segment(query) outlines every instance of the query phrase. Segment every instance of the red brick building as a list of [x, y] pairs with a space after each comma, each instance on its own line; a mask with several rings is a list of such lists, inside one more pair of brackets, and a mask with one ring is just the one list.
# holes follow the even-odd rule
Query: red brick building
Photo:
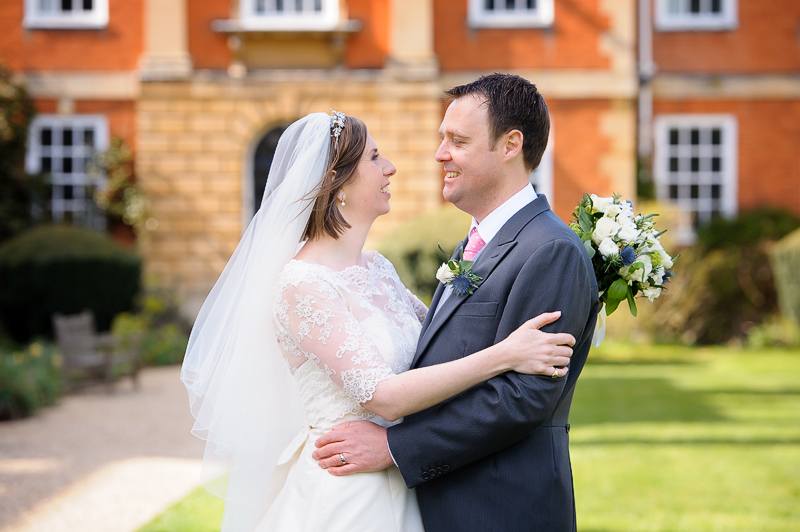
[[697, 221], [759, 205], [781, 205], [800, 213], [800, 161], [797, 157], [800, 123], [799, 39], [800, 5], [789, 0], [300, 0], [0, 0], [0, 58], [27, 81], [40, 113], [32, 131], [27, 164], [31, 171], [49, 171], [54, 178], [53, 214], [78, 219], [87, 206], [83, 162], [93, 149], [103, 149], [112, 135], [124, 138], [135, 150], [138, 181], [151, 198], [159, 226], [140, 241], [148, 272], [192, 295], [203, 296], [221, 270], [257, 205], [276, 138], [287, 124], [307, 113], [335, 108], [364, 119], [381, 149], [397, 165], [392, 213], [375, 224], [375, 241], [417, 213], [429, 211], [441, 204], [441, 167], [434, 161], [444, 89], [495, 71], [518, 73], [537, 84], [549, 103], [553, 125], [550, 146], [532, 181], [565, 220], [584, 191], [635, 196], [637, 154], [652, 162], [659, 197], [682, 204]]

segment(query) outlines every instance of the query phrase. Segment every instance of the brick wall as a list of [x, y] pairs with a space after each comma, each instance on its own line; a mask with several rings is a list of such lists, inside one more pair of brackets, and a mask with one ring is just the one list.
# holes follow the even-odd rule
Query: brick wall
[[183, 293], [201, 293], [209, 288], [221, 271], [243, 232], [243, 187], [248, 155], [261, 136], [275, 124], [291, 122], [311, 112], [327, 112], [331, 106], [364, 120], [382, 152], [397, 166], [398, 174], [392, 181], [392, 212], [377, 222], [370, 238], [378, 239], [415, 214], [431, 210], [441, 203], [441, 175], [433, 157], [438, 141], [439, 91], [425, 83], [395, 84], [388, 86], [373, 82], [356, 82], [342, 79], [325, 83], [255, 83], [235, 85], [225, 83], [147, 84], [137, 108], [138, 146], [136, 158], [138, 180], [151, 198], [159, 226], [142, 243], [147, 273], [156, 275], [162, 282], [177, 284]]
[[143, 46], [143, 0], [109, 0], [109, 23], [107, 27], [99, 30], [27, 30], [23, 28], [23, 0], [5, 0], [0, 11], [0, 60], [16, 71], [123, 71], [136, 69]]
[[215, 20], [223, 20], [231, 18], [231, 3], [236, 0], [211, 0], [193, 1], [189, 0], [187, 4], [187, 16], [188, 44], [189, 52], [192, 58], [194, 68], [199, 69], [220, 70], [224, 71], [228, 68], [230, 61], [230, 50], [227, 44], [227, 36], [213, 31], [210, 24]]
[[600, 0], [555, 0], [555, 20], [553, 28], [539, 29], [470, 29], [467, 24], [467, 0], [434, 0], [434, 45], [442, 71], [550, 68], [580, 68], [603, 69], [609, 67], [609, 60], [599, 48], [600, 35], [609, 29], [609, 19], [599, 11]]
[[717, 101], [690, 100], [675, 102], [657, 102], [654, 107], [656, 115], [670, 113], [722, 113], [734, 115], [738, 122], [738, 170], [739, 178], [738, 203], [740, 209], [770, 206], [784, 207], [800, 215], [800, 158], [797, 153], [800, 142], [800, 101], [739, 100]]
[[800, 67], [800, 4], [797, 0], [738, 0], [739, 28], [729, 31], [653, 32], [654, 60], [661, 72], [728, 73], [772, 73], [779, 72], [796, 73]]

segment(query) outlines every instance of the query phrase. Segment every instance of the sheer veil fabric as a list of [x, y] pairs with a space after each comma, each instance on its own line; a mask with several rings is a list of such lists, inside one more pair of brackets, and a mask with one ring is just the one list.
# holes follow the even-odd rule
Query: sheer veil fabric
[[206, 441], [202, 473], [203, 485], [211, 492], [226, 499], [222, 531], [250, 531], [269, 507], [270, 478], [282, 451], [303, 425], [303, 412], [294, 381], [279, 348], [273, 318], [276, 281], [281, 271], [296, 253], [311, 211], [312, 201], [307, 199], [319, 186], [327, 165], [331, 139], [331, 116], [316, 112], [292, 124], [281, 136], [271, 168], [263, 201], [220, 277], [204, 302], [191, 333], [180, 377], [188, 391], [191, 411], [195, 421], [192, 433]]

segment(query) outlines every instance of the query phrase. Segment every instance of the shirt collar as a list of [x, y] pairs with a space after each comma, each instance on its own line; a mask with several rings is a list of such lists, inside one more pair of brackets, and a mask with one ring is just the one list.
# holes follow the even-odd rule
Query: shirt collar
[[484, 218], [484, 219], [479, 225], [473, 217], [470, 229], [476, 227], [481, 238], [488, 244], [511, 217], [531, 202], [536, 199], [537, 195], [532, 185], [529, 182], [525, 187], [511, 197]]

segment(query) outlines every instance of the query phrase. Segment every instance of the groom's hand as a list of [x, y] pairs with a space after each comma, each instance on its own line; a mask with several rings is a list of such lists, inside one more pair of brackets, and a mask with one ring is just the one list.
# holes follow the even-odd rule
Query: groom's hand
[[[343, 476], [355, 473], [380, 471], [394, 464], [389, 452], [386, 429], [369, 421], [349, 421], [332, 427], [331, 431], [325, 434], [316, 440], [315, 444], [318, 449], [312, 454], [313, 458], [319, 461], [319, 465], [330, 473], [337, 476]], [[342, 463], [341, 455], [345, 457], [346, 463]]]

